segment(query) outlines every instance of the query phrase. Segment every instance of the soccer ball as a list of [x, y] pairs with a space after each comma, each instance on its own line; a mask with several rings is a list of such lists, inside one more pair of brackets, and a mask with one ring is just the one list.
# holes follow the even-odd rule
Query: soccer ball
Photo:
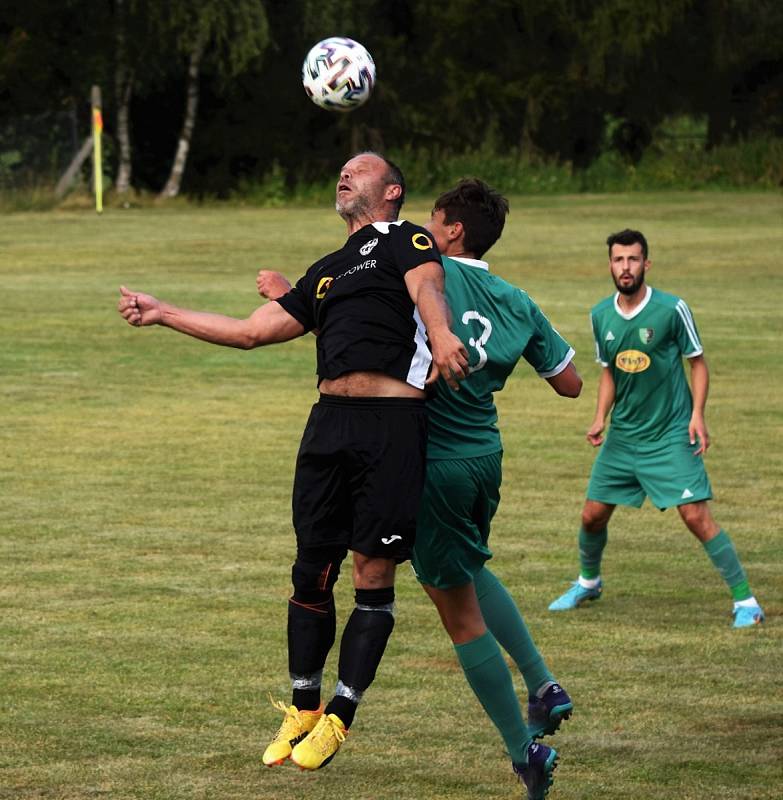
[[345, 112], [350, 111], [364, 104], [369, 98], [375, 82], [375, 65], [371, 56], [361, 44], [348, 38], [332, 37], [320, 41], [308, 52], [302, 67], [302, 80], [306, 93], [315, 104], [324, 109]]

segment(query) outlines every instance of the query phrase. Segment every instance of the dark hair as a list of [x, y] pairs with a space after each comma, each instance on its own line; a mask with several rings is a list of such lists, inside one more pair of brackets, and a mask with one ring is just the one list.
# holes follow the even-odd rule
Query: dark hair
[[374, 156], [382, 160], [386, 165], [387, 169], [385, 181], [386, 185], [398, 185], [402, 188], [399, 198], [394, 203], [396, 212], [395, 219], [399, 214], [400, 210], [405, 201], [406, 189], [405, 179], [402, 170], [393, 162], [378, 152], [372, 151], [364, 151], [357, 153], [354, 157], [362, 155], [369, 155]]
[[630, 246], [637, 243], [641, 245], [644, 260], [646, 261], [648, 257], [648, 244], [646, 239], [642, 233], [638, 231], [629, 229], [625, 229], [617, 233], [611, 234], [607, 239], [608, 250], [610, 258], [613, 245], [618, 244], [624, 246]]
[[460, 180], [454, 188], [442, 194], [436, 199], [433, 210], [441, 210], [444, 214], [444, 221], [448, 224], [462, 222], [465, 234], [464, 249], [479, 258], [484, 255], [501, 236], [509, 209], [508, 200], [478, 178]]

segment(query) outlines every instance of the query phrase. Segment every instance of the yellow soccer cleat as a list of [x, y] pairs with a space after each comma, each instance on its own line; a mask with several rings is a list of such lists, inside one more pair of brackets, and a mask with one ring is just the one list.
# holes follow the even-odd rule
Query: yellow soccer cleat
[[293, 705], [288, 707], [281, 701], [272, 701], [273, 706], [284, 713], [284, 719], [275, 736], [264, 752], [262, 759], [264, 764], [270, 767], [281, 764], [291, 756], [292, 749], [314, 729], [323, 714], [323, 706], [315, 711], [300, 711]]
[[310, 733], [294, 747], [290, 759], [302, 769], [313, 770], [321, 768], [330, 762], [345, 739], [348, 732], [339, 717], [334, 714], [324, 714]]

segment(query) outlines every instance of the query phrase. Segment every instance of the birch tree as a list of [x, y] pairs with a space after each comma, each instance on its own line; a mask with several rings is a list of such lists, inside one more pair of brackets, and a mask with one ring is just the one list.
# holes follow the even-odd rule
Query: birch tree
[[160, 194], [161, 199], [173, 197], [179, 193], [197, 117], [199, 98], [199, 79], [205, 59], [209, 58], [218, 74], [226, 80], [238, 75], [253, 59], [262, 55], [269, 41], [269, 27], [262, 0], [182, 0], [173, 4], [169, 23], [177, 51], [187, 60], [185, 104], [182, 126], [168, 178]]

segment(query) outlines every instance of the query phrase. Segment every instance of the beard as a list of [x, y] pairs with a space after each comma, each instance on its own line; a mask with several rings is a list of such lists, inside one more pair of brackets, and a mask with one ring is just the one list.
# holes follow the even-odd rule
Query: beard
[[371, 206], [369, 199], [366, 195], [361, 194], [342, 202], [338, 197], [335, 203], [335, 208], [340, 217], [346, 220], [355, 218], [369, 213]]
[[618, 292], [624, 295], [634, 295], [644, 283], [645, 277], [644, 272], [641, 272], [637, 278], [633, 279], [630, 284], [621, 284], [613, 274], [613, 279]]

